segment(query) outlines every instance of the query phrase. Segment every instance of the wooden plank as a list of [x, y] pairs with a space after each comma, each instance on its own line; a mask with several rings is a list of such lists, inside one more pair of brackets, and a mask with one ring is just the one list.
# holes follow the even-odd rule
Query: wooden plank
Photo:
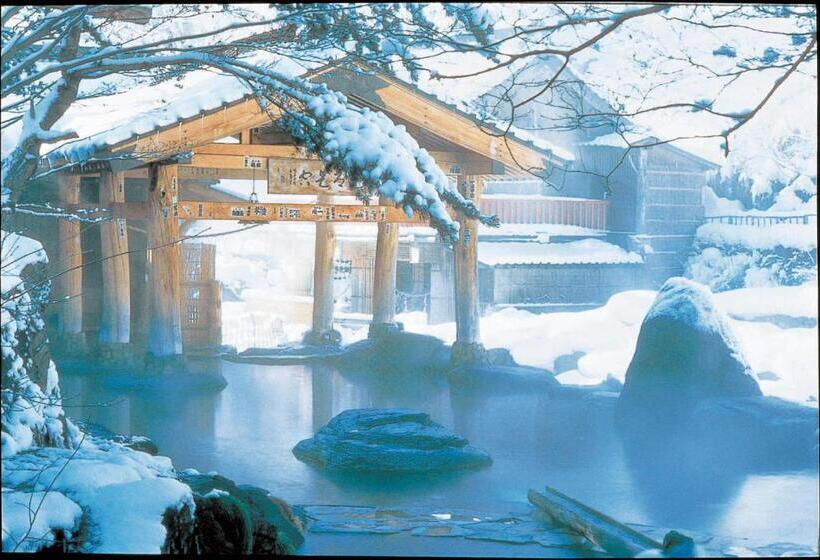
[[148, 247], [150, 251], [149, 282], [148, 286], [150, 299], [148, 349], [156, 358], [182, 354], [182, 339], [180, 309], [182, 299], [180, 279], [181, 267], [181, 250], [179, 241], [178, 220], [177, 213], [178, 165], [154, 165], [152, 169], [151, 187], [149, 193]]
[[316, 160], [296, 160], [268, 159], [268, 194], [315, 194], [320, 193], [346, 195], [354, 194], [345, 176], [334, 172], [326, 172], [323, 162]]
[[[128, 252], [128, 237], [125, 219], [117, 217], [100, 225], [103, 283], [103, 294], [102, 311], [99, 335], [99, 341], [104, 344], [122, 344], [130, 342], [130, 272]], [[114, 202], [124, 203], [124, 175], [101, 171], [99, 183], [100, 206], [105, 207]]]
[[[58, 243], [60, 260], [53, 263], [51, 274], [64, 273], [53, 278], [54, 299], [59, 301], [56, 305], [58, 315], [57, 330], [63, 336], [77, 338], [82, 336], [83, 300], [82, 290], [83, 278], [83, 259], [81, 241], [81, 222], [74, 220], [58, 220]], [[80, 176], [62, 173], [57, 176], [59, 197], [64, 206], [76, 205], [79, 201]]]
[[194, 219], [237, 220], [259, 222], [284, 221], [320, 222], [401, 223], [424, 223], [421, 217], [408, 218], [402, 210], [393, 206], [376, 206], [333, 204], [329, 203], [305, 204], [270, 203], [208, 202], [180, 201], [178, 213], [180, 219]]
[[[395, 313], [395, 294], [399, 225], [390, 223], [378, 223], [374, 269], [374, 278], [372, 304], [373, 309], [372, 320], [373, 325], [393, 324]], [[386, 200], [382, 198], [380, 202], [384, 204]]]

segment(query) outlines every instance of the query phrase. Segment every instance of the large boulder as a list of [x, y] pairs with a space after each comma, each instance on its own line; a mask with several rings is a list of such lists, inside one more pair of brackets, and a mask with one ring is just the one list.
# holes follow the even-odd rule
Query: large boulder
[[466, 439], [454, 434], [441, 425], [431, 420], [428, 414], [413, 409], [353, 409], [342, 412], [335, 417], [312, 438], [301, 441], [294, 447], [293, 453], [300, 460], [329, 469], [342, 470], [417, 472], [454, 470], [484, 467], [491, 464], [491, 458], [486, 452], [469, 445]]
[[625, 383], [616, 408], [617, 420], [647, 426], [666, 425], [686, 420], [700, 401], [707, 398], [760, 396], [761, 392], [742, 353], [725, 314], [715, 306], [711, 292], [704, 286], [683, 278], [671, 278], [662, 287], [654, 303], [643, 320], [635, 352], [626, 374]]

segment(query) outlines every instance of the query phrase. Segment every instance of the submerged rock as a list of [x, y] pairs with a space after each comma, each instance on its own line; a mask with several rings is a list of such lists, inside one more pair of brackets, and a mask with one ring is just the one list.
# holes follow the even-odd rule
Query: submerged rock
[[492, 461], [487, 453], [468, 444], [466, 439], [451, 432], [441, 425], [431, 420], [427, 413], [410, 409], [351, 409], [343, 412], [332, 419], [311, 438], [300, 442], [294, 447], [293, 452], [297, 459], [330, 469], [345, 470], [417, 472], [467, 469], [488, 466]]
[[704, 286], [682, 278], [672, 278], [665, 283], [643, 321], [634, 354], [626, 374], [626, 379], [617, 407], [618, 420], [648, 425], [664, 424], [686, 420], [701, 399], [719, 397], [741, 397], [760, 396], [761, 392], [733, 334], [726, 315], [715, 307], [711, 293]]
[[698, 404], [688, 424], [688, 429], [705, 449], [711, 444], [714, 451], [711, 456], [726, 455], [725, 461], [749, 458], [756, 464], [772, 469], [816, 466], [818, 458], [818, 409], [772, 397], [752, 397], [748, 398], [725, 398], [705, 399]]

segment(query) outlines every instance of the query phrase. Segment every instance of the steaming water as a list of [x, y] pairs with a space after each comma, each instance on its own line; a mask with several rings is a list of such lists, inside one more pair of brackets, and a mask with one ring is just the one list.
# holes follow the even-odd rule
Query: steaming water
[[[436, 511], [458, 508], [497, 514], [524, 508], [528, 489], [550, 485], [620, 520], [717, 535], [752, 538], [760, 542], [790, 542], [816, 547], [818, 540], [818, 468], [788, 472], [752, 472], [748, 469], [726, 468], [708, 458], [657, 457], [625, 449], [605, 407], [578, 400], [550, 400], [545, 394], [463, 390], [425, 378], [367, 374], [343, 374], [327, 366], [267, 366], [224, 362], [221, 369], [229, 385], [222, 392], [206, 393], [180, 388], [160, 391], [113, 389], [104, 375], [84, 370], [83, 376], [64, 368], [61, 377], [66, 406], [72, 416], [99, 423], [118, 433], [148, 435], [179, 469], [192, 467], [202, 472], [216, 471], [239, 482], [261, 486], [293, 504], [330, 504], [388, 506], [392, 508], [424, 506]], [[346, 476], [329, 474], [297, 461], [290, 451], [299, 440], [309, 437], [342, 410], [365, 407], [408, 407], [420, 409], [493, 456], [493, 466], [476, 472], [430, 476]], [[396, 535], [393, 546], [414, 547], [423, 554], [444, 554], [443, 549], [453, 546], [453, 539], [422, 539]], [[511, 555], [510, 549], [488, 544], [483, 549], [464, 548], [454, 553]], [[333, 549], [353, 554], [362, 542], [340, 535]]]

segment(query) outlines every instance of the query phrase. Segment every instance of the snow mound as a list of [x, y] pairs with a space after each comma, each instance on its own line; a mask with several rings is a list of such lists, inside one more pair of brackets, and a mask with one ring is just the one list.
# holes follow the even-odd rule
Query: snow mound
[[716, 246], [728, 246], [735, 245], [758, 250], [774, 249], [778, 246], [806, 251], [817, 251], [817, 231], [816, 224], [774, 224], [768, 227], [760, 227], [741, 225], [734, 225], [719, 223], [708, 223], [699, 227], [696, 234], [699, 242]]
[[[116, 443], [87, 436], [76, 450], [51, 447], [32, 448], [9, 457], [4, 456], [2, 473], [4, 529], [6, 525], [6, 489], [13, 490], [16, 502], [32, 500], [35, 508], [42, 502], [35, 519], [39, 532], [31, 531], [27, 540], [19, 546], [37, 550], [45, 543], [34, 538], [53, 533], [58, 529], [72, 531], [80, 508], [88, 524], [81, 551], [118, 553], [159, 554], [166, 540], [167, 531], [162, 519], [167, 510], [178, 511], [186, 506], [193, 510], [191, 489], [177, 480], [170, 459], [133, 450]], [[27, 510], [21, 513], [11, 501], [13, 529], [19, 524], [14, 515], [27, 515], [23, 520], [28, 528]], [[4, 532], [3, 551], [13, 549], [16, 544], [6, 540]]]
[[82, 511], [81, 507], [60, 492], [23, 492], [2, 488], [2, 551], [7, 552], [34, 552], [53, 545], [56, 539], [56, 533], [61, 532], [66, 540], [70, 539], [79, 527]]

